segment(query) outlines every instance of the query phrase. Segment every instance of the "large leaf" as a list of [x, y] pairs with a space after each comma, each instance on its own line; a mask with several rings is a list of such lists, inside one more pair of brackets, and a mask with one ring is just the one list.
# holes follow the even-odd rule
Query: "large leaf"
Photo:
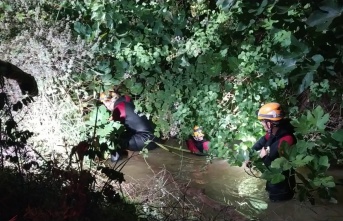
[[295, 48], [298, 53], [294, 53], [294, 52], [292, 53], [298, 55], [299, 53], [299, 56], [304, 56], [305, 54], [309, 53], [310, 49], [309, 48], [305, 43], [306, 42], [304, 42], [299, 39], [298, 39], [293, 35], [291, 35], [291, 45]]
[[231, 70], [233, 71], [237, 70], [237, 69], [239, 66], [239, 60], [235, 57], [228, 57], [228, 64]]
[[277, 174], [276, 174], [272, 177], [271, 182], [273, 184], [279, 183], [280, 182], [284, 180], [285, 178], [285, 176], [281, 173]]
[[336, 131], [332, 134], [332, 138], [339, 142], [343, 142], [343, 129], [340, 129]]
[[332, 22], [336, 17], [341, 16], [341, 14], [343, 10], [343, 7], [340, 3], [339, 5], [337, 0], [326, 0], [321, 3], [320, 10], [317, 10], [312, 13], [308, 18], [306, 22], [309, 26], [318, 28], [315, 30], [320, 31], [327, 30]]
[[314, 63], [320, 64], [323, 60], [324, 62], [324, 57], [322, 55], [318, 54], [317, 54], [313, 56], [312, 55], [312, 59], [316, 62]]
[[312, 149], [315, 145], [315, 143], [313, 142], [311, 142], [303, 140], [299, 140], [297, 143], [295, 149], [296, 147], [297, 153], [301, 154], [305, 154], [307, 151], [311, 151]]
[[298, 94], [300, 94], [309, 87], [312, 81], [313, 81], [313, 77], [314, 73], [313, 72], [310, 72], [306, 73], [306, 74], [302, 80], [302, 82], [300, 86], [299, 87]]
[[302, 154], [300, 154], [296, 157], [297, 158], [290, 163], [294, 166], [292, 167], [298, 168], [296, 167], [301, 167], [308, 164], [308, 163], [314, 159], [314, 157], [312, 156], [306, 156]]
[[313, 180], [313, 184], [318, 187], [322, 186], [331, 188], [336, 186], [335, 185], [334, 180], [332, 176], [327, 176], [329, 177], [317, 177]]
[[281, 157], [276, 159], [272, 162], [271, 166], [272, 168], [276, 168], [277, 169], [281, 168], [283, 171], [288, 170], [292, 168], [292, 166], [289, 162], [288, 160], [283, 157]]
[[321, 166], [328, 168], [330, 166], [328, 156], [321, 156], [319, 159], [318, 164]]
[[316, 126], [317, 126], [319, 130], [324, 130], [326, 126], [326, 124], [329, 120], [329, 116], [330, 117], [328, 113], [324, 113], [324, 110], [321, 108], [323, 107], [317, 106], [315, 110], [313, 111], [313, 115], [316, 120]]
[[95, 109], [89, 114], [89, 120], [85, 123], [88, 125], [93, 126], [95, 123], [96, 120], [98, 122], [95, 124], [100, 125], [107, 124], [110, 116], [110, 114], [107, 110], [105, 106], [101, 106], [97, 109], [99, 110]]
[[272, 68], [273, 72], [282, 74], [286, 74], [291, 72], [292, 71], [296, 68], [296, 64], [297, 60], [292, 58], [286, 58], [281, 55], [277, 54], [271, 58], [271, 61], [275, 63], [276, 64], [278, 64]]
[[135, 95], [137, 95], [141, 94], [144, 88], [142, 83], [134, 81], [135, 80], [129, 79], [125, 82], [125, 83], [128, 88], [129, 88], [131, 93]]
[[261, 14], [264, 10], [266, 7], [268, 3], [268, 0], [263, 0], [258, 9], [257, 8], [257, 12], [255, 14], [256, 16]]
[[217, 3], [217, 6], [221, 8], [223, 11], [227, 11], [235, 4], [236, 0], [217, 0], [216, 5]]

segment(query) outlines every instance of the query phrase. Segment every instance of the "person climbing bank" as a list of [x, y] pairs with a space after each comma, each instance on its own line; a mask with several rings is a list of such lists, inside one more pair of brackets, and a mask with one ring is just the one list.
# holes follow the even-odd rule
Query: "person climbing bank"
[[[120, 158], [118, 152], [124, 150], [137, 151], [141, 151], [144, 147], [150, 150], [156, 148], [155, 140], [158, 140], [154, 135], [154, 129], [151, 122], [150, 122], [145, 115], [138, 114], [135, 110], [135, 107], [131, 99], [128, 95], [120, 96], [119, 93], [112, 90], [100, 93], [100, 100], [112, 114], [112, 120], [117, 121], [124, 125], [126, 131], [120, 135], [120, 146], [121, 150], [116, 152], [112, 154], [111, 159], [112, 162], [116, 161]], [[147, 145], [145, 141], [151, 141]]]
[[193, 129], [193, 132], [187, 140], [186, 142], [187, 146], [187, 147], [191, 152], [192, 153], [198, 155], [207, 155], [207, 153], [209, 150], [209, 144], [210, 142], [204, 138], [204, 134], [201, 127], [197, 126], [196, 125]]
[[[294, 127], [291, 125], [290, 120], [285, 118], [284, 113], [279, 103], [268, 103], [262, 106], [259, 110], [257, 116], [263, 127], [266, 132], [265, 136], [262, 137], [253, 145], [252, 150], [255, 151], [260, 151], [259, 155], [263, 162], [266, 167], [269, 168], [271, 164], [275, 159], [279, 158], [282, 153], [280, 149], [282, 143], [285, 142], [287, 143], [289, 147], [296, 143], [296, 139], [294, 135]], [[269, 195], [269, 199], [272, 201], [282, 201], [292, 199], [294, 195], [295, 184], [296, 186], [295, 179], [294, 171], [292, 168], [291, 170], [283, 171], [283, 175], [285, 176], [285, 180], [275, 184], [273, 184], [269, 181], [267, 181], [266, 186], [266, 190]]]

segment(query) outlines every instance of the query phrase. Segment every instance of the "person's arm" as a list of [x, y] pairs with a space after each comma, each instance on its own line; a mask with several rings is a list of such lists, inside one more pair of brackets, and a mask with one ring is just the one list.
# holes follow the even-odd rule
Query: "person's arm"
[[252, 150], [258, 151], [262, 149], [266, 144], [267, 143], [267, 139], [268, 135], [266, 135], [262, 137], [253, 145]]
[[251, 147], [253, 148], [249, 149], [249, 153], [248, 151], [249, 157], [248, 155], [245, 161], [245, 165], [249, 168], [251, 168], [252, 164], [251, 165], [250, 159], [253, 154], [254, 151], [258, 151], [260, 150], [266, 145], [267, 141], [268, 135], [266, 135], [262, 137]]
[[294, 144], [294, 140], [292, 136], [291, 135], [287, 135], [287, 136], [282, 137], [279, 141], [274, 143], [270, 146], [270, 150], [269, 154], [268, 154], [262, 158], [265, 165], [268, 167], [271, 165], [271, 162], [280, 156], [279, 153], [279, 148], [280, 148], [282, 143], [285, 142], [290, 146]]
[[[278, 148], [273, 147], [276, 145], [272, 145], [270, 148], [270, 153], [268, 154], [267, 152], [263, 153], [264, 155], [262, 158], [263, 162], [266, 167], [269, 167], [270, 166], [272, 161], [278, 157], [278, 151], [275, 152], [274, 149], [278, 150], [276, 149]], [[265, 149], [264, 151], [266, 151]]]
[[204, 151], [208, 151], [209, 149], [209, 141], [205, 141], [203, 144], [203, 149]]
[[118, 104], [114, 109], [112, 113], [112, 119], [115, 121], [124, 121], [122, 120], [126, 118], [126, 115], [125, 104], [126, 103], [122, 102]]

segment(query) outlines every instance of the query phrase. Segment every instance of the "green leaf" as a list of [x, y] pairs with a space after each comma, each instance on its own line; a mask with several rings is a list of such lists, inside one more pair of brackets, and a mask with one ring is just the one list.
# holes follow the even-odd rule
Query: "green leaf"
[[307, 164], [308, 163], [313, 160], [314, 157], [312, 156], [307, 156], [301, 160], [303, 161], [303, 162]]
[[317, 125], [316, 123], [317, 127], [321, 130], [324, 130], [326, 128], [326, 124], [329, 120], [330, 117], [328, 113], [325, 114], [325, 115], [317, 120]]
[[318, 54], [317, 54], [313, 56], [312, 55], [312, 60], [316, 62], [317, 63], [322, 63], [320, 62], [324, 61], [324, 57], [322, 55]]
[[181, 59], [181, 63], [179, 64], [183, 67], [187, 67], [191, 65], [190, 64], [185, 57], [184, 55]]
[[314, 157], [312, 156], [305, 156], [305, 158], [303, 154], [299, 154], [301, 155], [297, 155], [296, 159], [292, 161], [291, 160], [291, 165], [292, 163], [293, 167], [298, 168], [296, 167], [301, 167], [308, 164], [308, 163], [314, 159]]
[[78, 21], [74, 23], [74, 29], [77, 33], [81, 34], [85, 34], [86, 32], [86, 27], [79, 22]]
[[315, 121], [316, 121], [315, 124], [318, 128], [320, 130], [324, 130], [326, 126], [326, 124], [329, 120], [330, 115], [328, 113], [324, 114], [324, 111], [321, 106], [317, 106], [313, 112], [312, 111]]
[[127, 87], [129, 88], [132, 94], [137, 95], [141, 94], [144, 88], [142, 83], [136, 82], [133, 80], [129, 79], [129, 80], [125, 82]]
[[343, 10], [343, 6], [337, 4], [337, 1], [333, 0], [326, 0], [321, 3], [320, 10], [317, 10], [312, 13], [308, 18], [306, 22], [309, 26], [318, 28], [317, 29], [317, 31], [322, 31], [328, 29], [332, 22], [336, 17], [340, 16]]
[[223, 11], [227, 11], [235, 4], [236, 0], [217, 0], [216, 5], [222, 9]]
[[328, 158], [328, 156], [321, 156], [319, 159], [318, 164], [321, 166], [323, 166], [327, 168], [330, 166]]
[[295, 50], [299, 53], [293, 53], [295, 52], [291, 53], [294, 55], [298, 55], [295, 57], [302, 56], [306, 55], [310, 51], [308, 46], [302, 41], [298, 40], [294, 35], [291, 35], [291, 41], [292, 45], [296, 47], [297, 50]]
[[334, 178], [331, 176], [327, 176], [329, 177], [317, 177], [313, 180], [313, 184], [318, 187], [322, 186], [331, 188], [335, 187], [335, 185]]
[[228, 57], [228, 64], [231, 70], [233, 71], [237, 70], [237, 69], [239, 66], [239, 62], [237, 58], [235, 57]]
[[343, 142], [343, 129], [340, 129], [336, 131], [331, 135], [333, 139], [339, 142]]
[[281, 164], [284, 162], [284, 158], [278, 158], [274, 160], [271, 164], [271, 168], [276, 168], [277, 169], [281, 168]]
[[311, 83], [313, 80], [313, 74], [315, 73], [311, 72], [308, 72], [304, 77], [302, 80], [302, 84], [299, 87], [298, 94], [300, 94], [309, 87]]
[[285, 176], [281, 173], [277, 174], [276, 174], [272, 177], [271, 182], [273, 184], [279, 183], [280, 182], [284, 180], [285, 178]]
[[293, 58], [287, 58], [284, 56], [279, 54], [275, 54], [271, 59], [272, 62], [276, 64], [277, 65], [272, 68], [273, 72], [277, 73], [281, 73], [285, 74], [289, 73], [295, 69], [296, 68], [296, 64], [297, 60]]
[[296, 149], [299, 154], [305, 154], [307, 152], [312, 150], [312, 149], [316, 144], [313, 142], [311, 142], [303, 140], [299, 140], [296, 145]]
[[220, 51], [220, 55], [223, 57], [226, 57], [228, 49], [226, 48]]
[[283, 171], [288, 170], [291, 168], [292, 168], [292, 166], [289, 161], [285, 158], [283, 157], [281, 157], [276, 159], [272, 162], [271, 167], [271, 168], [280, 169], [280, 167]]
[[108, 135], [113, 131], [113, 127], [111, 125], [107, 125], [103, 128], [98, 128], [96, 132], [97, 134], [98, 135], [102, 137], [104, 137]]
[[268, 3], [268, 0], [263, 0], [258, 9], [257, 8], [257, 13], [256, 11], [255, 16], [260, 15], [264, 10]]
[[336, 184], [334, 183], [336, 182], [331, 181], [323, 183], [324, 186], [331, 188], [335, 187]]

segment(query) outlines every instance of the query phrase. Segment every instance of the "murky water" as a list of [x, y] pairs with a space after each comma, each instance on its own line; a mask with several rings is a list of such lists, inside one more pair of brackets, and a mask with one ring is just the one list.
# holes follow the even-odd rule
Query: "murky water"
[[[150, 152], [149, 157], [144, 160], [142, 156], [136, 156], [131, 159], [124, 168], [123, 171], [127, 179], [133, 178], [138, 179], [147, 178], [153, 175], [153, 171], [158, 172], [159, 170], [166, 169], [171, 172], [174, 178], [182, 181], [189, 182], [190, 186], [204, 189], [207, 196], [218, 201], [235, 206], [237, 210], [251, 218], [255, 218], [266, 221], [299, 221], [307, 220], [320, 221], [328, 220], [333, 221], [343, 220], [343, 190], [342, 185], [338, 187], [337, 197], [338, 203], [318, 202], [314, 207], [307, 203], [301, 203], [295, 199], [290, 201], [273, 203], [268, 201], [267, 195], [265, 191], [265, 181], [248, 175], [243, 168], [237, 167], [230, 167], [226, 161], [222, 160], [216, 160], [212, 163], [206, 166], [206, 158], [181, 152], [175, 152], [180, 155], [174, 154], [163, 149], [159, 148]], [[329, 172], [335, 177], [343, 179], [343, 170], [334, 170]], [[177, 142], [173, 141], [168, 141], [167, 145], [178, 146]]]

